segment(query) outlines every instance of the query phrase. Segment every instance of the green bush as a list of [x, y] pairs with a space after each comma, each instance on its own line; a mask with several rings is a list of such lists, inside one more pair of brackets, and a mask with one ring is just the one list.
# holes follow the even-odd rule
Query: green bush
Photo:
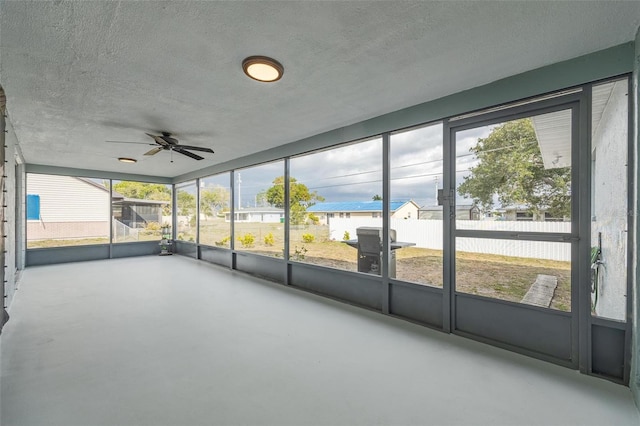
[[265, 234], [264, 241], [265, 245], [269, 246], [273, 246], [275, 241], [274, 238], [273, 234], [271, 232], [266, 235]]
[[228, 246], [230, 239], [231, 239], [230, 236], [228, 236], [218, 241], [217, 241], [214, 243], [218, 246]]
[[255, 237], [252, 233], [248, 233], [239, 238], [238, 236], [238, 241], [241, 243], [242, 247], [246, 248], [253, 247], [255, 241]]
[[345, 231], [343, 236], [343, 240], [345, 241], [350, 240], [350, 235], [348, 231]]
[[161, 229], [161, 225], [157, 222], [148, 222], [146, 225], [145, 230], [152, 231], [157, 231]]
[[313, 225], [318, 225], [320, 220], [318, 216], [313, 213], [309, 213], [308, 216], [309, 221], [311, 221]]
[[308, 250], [306, 249], [304, 245], [300, 248], [299, 250], [297, 246], [295, 246], [294, 251], [290, 255], [291, 260], [300, 261], [305, 259], [305, 254], [306, 254]]
[[314, 235], [309, 233], [306, 233], [302, 235], [303, 242], [307, 243], [311, 243], [314, 241], [315, 237]]

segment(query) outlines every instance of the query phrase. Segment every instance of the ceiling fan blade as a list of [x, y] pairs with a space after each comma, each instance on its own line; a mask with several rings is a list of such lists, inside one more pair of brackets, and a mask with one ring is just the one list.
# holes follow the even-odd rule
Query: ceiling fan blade
[[152, 146], [156, 144], [152, 144], [143, 142], [122, 141], [106, 141], [105, 142], [110, 143], [114, 143], [133, 144], [150, 145]]
[[200, 147], [194, 146], [184, 145], [180, 144], [179, 146], [180, 148], [192, 150], [206, 152], [210, 153], [214, 153], [213, 149]]
[[144, 155], [149, 156], [154, 155], [163, 150], [163, 147], [156, 147], [145, 153]]
[[144, 133], [146, 134], [152, 138], [153, 138], [156, 143], [162, 146], [167, 146], [170, 144], [167, 142], [159, 136], [153, 135], [148, 133]]
[[184, 155], [192, 158], [196, 160], [203, 160], [204, 158], [198, 155], [182, 149], [182, 147], [173, 147], [172, 149], [176, 152], [180, 153]]
[[166, 142], [171, 145], [177, 145], [179, 144], [178, 140], [173, 137], [172, 136], [171, 134], [167, 133], [161, 136], [157, 136]]

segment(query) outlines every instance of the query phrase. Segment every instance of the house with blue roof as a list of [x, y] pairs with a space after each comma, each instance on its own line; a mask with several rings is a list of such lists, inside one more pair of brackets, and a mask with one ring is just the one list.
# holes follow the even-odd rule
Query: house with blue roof
[[[359, 201], [337, 202], [328, 202], [318, 203], [307, 208], [307, 212], [318, 216], [321, 224], [327, 225], [331, 218], [382, 218], [382, 201], [377, 200], [375, 201]], [[412, 200], [404, 200], [400, 201], [391, 201], [390, 208], [391, 218], [398, 219], [417, 219], [419, 206]]]

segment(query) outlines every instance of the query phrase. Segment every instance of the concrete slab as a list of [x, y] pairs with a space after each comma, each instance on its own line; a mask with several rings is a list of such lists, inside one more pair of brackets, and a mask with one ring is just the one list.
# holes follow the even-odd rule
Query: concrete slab
[[182, 256], [153, 256], [27, 268], [2, 337], [1, 394], [1, 425], [42, 425], [87, 426], [108, 425], [469, 425], [638, 425], [640, 421], [629, 388], [584, 375], [568, 369], [252, 277]]

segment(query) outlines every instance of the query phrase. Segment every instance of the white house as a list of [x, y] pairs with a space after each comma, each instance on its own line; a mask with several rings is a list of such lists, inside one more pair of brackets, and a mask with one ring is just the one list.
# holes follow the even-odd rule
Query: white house
[[[253, 208], [244, 208], [236, 210], [234, 214], [236, 222], [251, 222], [274, 223], [284, 222], [284, 211], [285, 210], [273, 207], [255, 207]], [[225, 221], [230, 222], [231, 212], [225, 212]]]
[[29, 174], [27, 178], [27, 220], [26, 231], [28, 241], [64, 238], [108, 238], [110, 234], [109, 228], [110, 224], [109, 212], [110, 208], [109, 191], [103, 185], [84, 178], [52, 175]]
[[[382, 201], [378, 200], [377, 201], [347, 202], [329, 202], [319, 203], [307, 208], [307, 212], [318, 216], [321, 224], [327, 225], [331, 218], [380, 218], [382, 214]], [[405, 200], [403, 201], [391, 201], [390, 206], [391, 218], [398, 219], [414, 219], [418, 217], [419, 206], [412, 200]]]
[[127, 198], [116, 192], [112, 192], [112, 206], [110, 206], [109, 189], [100, 182], [85, 178], [53, 175], [29, 174], [27, 180], [27, 237], [29, 241], [44, 240], [94, 238], [110, 238], [110, 209], [113, 214], [113, 219], [130, 228], [144, 228], [148, 222], [162, 223], [162, 207], [170, 203], [166, 201], [146, 200]]

